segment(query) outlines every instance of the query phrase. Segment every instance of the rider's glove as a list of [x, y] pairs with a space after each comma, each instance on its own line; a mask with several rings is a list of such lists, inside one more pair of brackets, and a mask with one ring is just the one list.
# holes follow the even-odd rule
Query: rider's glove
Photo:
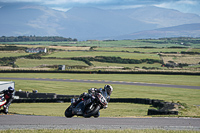
[[106, 105], [102, 108], [106, 109], [108, 106], [109, 105]]

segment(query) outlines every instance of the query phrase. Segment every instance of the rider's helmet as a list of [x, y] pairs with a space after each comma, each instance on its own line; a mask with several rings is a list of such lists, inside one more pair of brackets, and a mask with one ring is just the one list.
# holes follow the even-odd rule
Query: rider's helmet
[[12, 93], [14, 92], [14, 88], [10, 86], [9, 88], [8, 86], [8, 90], [11, 94]]
[[105, 84], [104, 89], [107, 93], [109, 96], [110, 96], [113, 90], [113, 87], [110, 85], [106, 85]]
[[88, 93], [94, 95], [96, 90], [96, 88], [92, 88], [88, 90]]

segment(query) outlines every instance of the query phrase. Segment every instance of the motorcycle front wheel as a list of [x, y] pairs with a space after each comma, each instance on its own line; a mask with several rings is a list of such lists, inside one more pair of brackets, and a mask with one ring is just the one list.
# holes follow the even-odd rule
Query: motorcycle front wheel
[[100, 105], [93, 105], [95, 106], [91, 109], [86, 109], [83, 114], [83, 117], [88, 118], [92, 117], [90, 116], [95, 116], [97, 114], [100, 109]]
[[72, 113], [72, 107], [70, 105], [65, 111], [65, 117], [70, 118], [74, 116]]

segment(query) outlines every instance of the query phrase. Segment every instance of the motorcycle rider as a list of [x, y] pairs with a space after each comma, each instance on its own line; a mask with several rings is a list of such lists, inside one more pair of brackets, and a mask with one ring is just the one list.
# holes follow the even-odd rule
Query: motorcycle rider
[[4, 90], [1, 92], [0, 93], [0, 94], [4, 94], [4, 98], [6, 99], [6, 103], [3, 107], [4, 109], [4, 113], [7, 114], [8, 113], [8, 109], [10, 105], [14, 98], [14, 91], [15, 91], [13, 87], [9, 86], [11, 87], [8, 87], [8, 90]]
[[[100, 88], [99, 89], [93, 88], [89, 89], [87, 94], [85, 91], [83, 94], [81, 94], [77, 100], [78, 101], [73, 101], [72, 104], [74, 107], [81, 101], [82, 101], [82, 98], [86, 97], [90, 97], [94, 96], [98, 93], [100, 93], [104, 96], [108, 103], [110, 100], [110, 96], [113, 90], [113, 87], [110, 85], [106, 85], [105, 84], [104, 89]], [[104, 109], [108, 107], [107, 104], [105, 107], [104, 105]]]

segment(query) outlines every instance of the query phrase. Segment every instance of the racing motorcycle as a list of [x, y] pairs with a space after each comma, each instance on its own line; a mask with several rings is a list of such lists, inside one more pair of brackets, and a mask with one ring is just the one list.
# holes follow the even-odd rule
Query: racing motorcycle
[[98, 93], [94, 96], [90, 96], [82, 98], [81, 97], [81, 101], [74, 106], [73, 103], [74, 100], [78, 100], [73, 98], [71, 100], [72, 102], [70, 106], [66, 109], [65, 114], [66, 117], [69, 118], [73, 117], [74, 115], [86, 117], [84, 118], [90, 118], [91, 116], [95, 116], [93, 117], [98, 118], [100, 114], [99, 110], [101, 109], [108, 104], [107, 100], [105, 98], [101, 93]]
[[[5, 105], [6, 104], [6, 100], [3, 95], [0, 95], [0, 108], [1, 110], [1, 107]], [[8, 108], [3, 108], [3, 112], [6, 113], [7, 112], [6, 109]], [[2, 111], [0, 111], [0, 112], [1, 112]]]

